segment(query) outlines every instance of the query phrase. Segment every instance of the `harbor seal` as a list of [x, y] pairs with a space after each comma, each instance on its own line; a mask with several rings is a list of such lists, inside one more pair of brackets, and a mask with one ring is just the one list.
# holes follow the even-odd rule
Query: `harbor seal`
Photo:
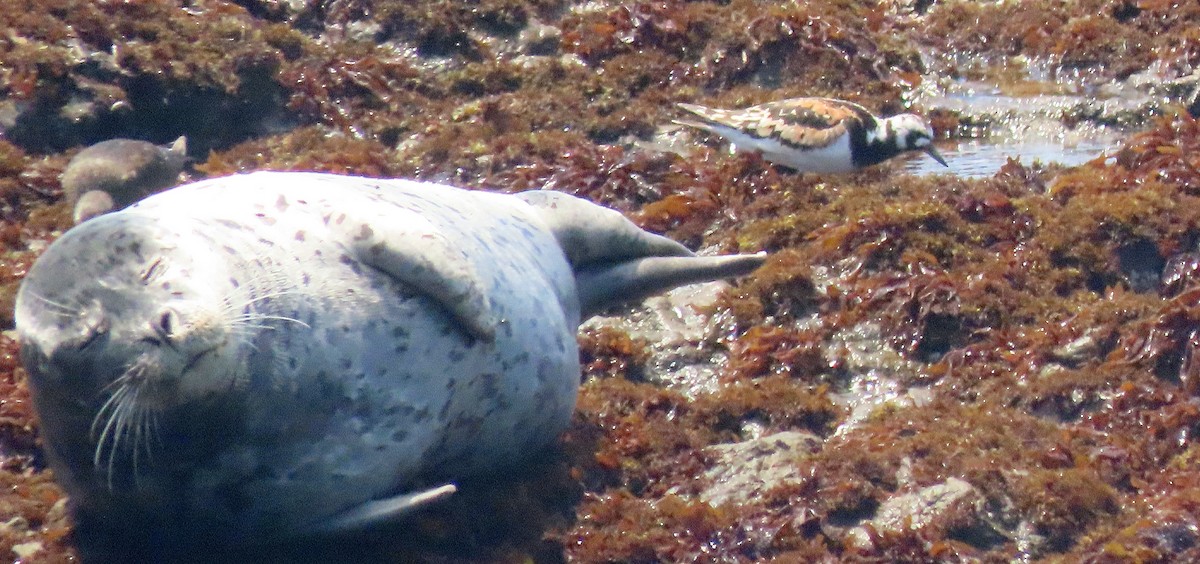
[[581, 376], [575, 332], [583, 317], [612, 305], [692, 282], [743, 275], [762, 264], [764, 254], [698, 257], [675, 241], [643, 231], [614, 211], [565, 194], [539, 190], [512, 195], [464, 190], [437, 184], [310, 173], [261, 172], [202, 181], [160, 193], [126, 209], [79, 224], [53, 243], [31, 268], [17, 295], [15, 319], [50, 465], [70, 496], [77, 519], [172, 548], [200, 543], [236, 544], [357, 530], [399, 517], [454, 492], [456, 479], [496, 471], [551, 443], [568, 426]]
[[168, 146], [159, 146], [145, 141], [120, 138], [104, 141], [86, 148], [74, 156], [65, 168], [61, 180], [65, 198], [73, 205], [73, 220], [78, 223], [113, 210], [123, 208], [151, 194], [175, 185], [187, 158], [186, 137], [181, 136]]

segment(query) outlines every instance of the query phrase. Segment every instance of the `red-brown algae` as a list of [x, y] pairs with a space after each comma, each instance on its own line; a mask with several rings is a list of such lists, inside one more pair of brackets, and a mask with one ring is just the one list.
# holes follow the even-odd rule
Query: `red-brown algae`
[[[774, 252], [766, 267], [727, 291], [714, 307], [728, 330], [703, 345], [729, 351], [715, 389], [690, 397], [643, 380], [648, 345], [612, 328], [580, 335], [586, 368], [577, 417], [557, 451], [478, 497], [421, 519], [399, 545], [379, 541], [365, 552], [384, 560], [483, 561], [888, 561], [1052, 559], [1095, 561], [1195, 559], [1200, 550], [1197, 457], [1200, 300], [1194, 274], [1200, 231], [1200, 125], [1187, 115], [1164, 115], [1107, 158], [1069, 169], [1009, 162], [993, 178], [907, 177], [890, 164], [842, 177], [791, 174], [757, 159], [702, 145], [682, 156], [634, 144], [671, 121], [678, 100], [736, 107], [799, 95], [827, 95], [856, 100], [885, 113], [902, 110], [901, 95], [925, 71], [915, 46], [932, 50], [935, 69], [960, 76], [992, 70], [938, 54], [972, 51], [977, 60], [1023, 57], [1046, 63], [1062, 76], [1122, 77], [1152, 64], [1181, 75], [1200, 64], [1199, 10], [1189, 3], [1115, 0], [1026, 4], [822, 2], [784, 6], [738, 1], [599, 3], [492, 1], [482, 3], [366, 1], [320, 11], [272, 2], [206, 0], [186, 9], [163, 4], [32, 0], [1, 14], [0, 93], [0, 305], [7, 302], [40, 247], [69, 224], [56, 177], [78, 145], [133, 133], [163, 143], [185, 132], [198, 145], [197, 176], [257, 169], [299, 169], [431, 179], [509, 192], [550, 186], [623, 210], [640, 224], [699, 248]], [[22, 519], [0, 529], [0, 554], [60, 562], [75, 558], [60, 495], [42, 461], [15, 342], [0, 336], [0, 513]], [[705, 448], [785, 431], [804, 431], [823, 440], [818, 451], [796, 463], [794, 477], [744, 504], [709, 505], [697, 498], [715, 461]], [[877, 325], [880, 346], [905, 362], [893, 385], [924, 390], [929, 403], [883, 402], [858, 419], [835, 400], [860, 373], [830, 344], [843, 333]], [[870, 520], [891, 500], [943, 484], [962, 479], [979, 492], [989, 519], [965, 528], [949, 513], [916, 530], [876, 528]], [[518, 35], [535, 21], [557, 30], [535, 46], [521, 47]], [[957, 131], [956, 115], [932, 115], [938, 132]], [[870, 543], [853, 544], [848, 530], [866, 529]], [[494, 516], [479, 523], [462, 512]], [[0, 321], [11, 328], [11, 306]]]

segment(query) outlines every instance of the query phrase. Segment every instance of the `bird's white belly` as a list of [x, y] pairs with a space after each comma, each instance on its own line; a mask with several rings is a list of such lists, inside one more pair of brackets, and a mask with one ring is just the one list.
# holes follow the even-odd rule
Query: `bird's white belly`
[[843, 173], [857, 170], [853, 163], [849, 139], [849, 135], [844, 135], [836, 141], [826, 146], [804, 149], [786, 145], [775, 139], [756, 138], [737, 131], [729, 131], [724, 134], [732, 141], [735, 150], [745, 152], [760, 152], [765, 160], [803, 172], [832, 173]]

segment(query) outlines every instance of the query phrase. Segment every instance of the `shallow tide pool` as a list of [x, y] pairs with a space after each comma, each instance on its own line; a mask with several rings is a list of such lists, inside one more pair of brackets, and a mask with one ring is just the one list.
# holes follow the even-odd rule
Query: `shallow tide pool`
[[921, 152], [905, 156], [905, 170], [915, 175], [952, 174], [969, 178], [988, 177], [994, 175], [1009, 158], [1016, 158], [1023, 164], [1028, 165], [1036, 162], [1060, 164], [1070, 166], [1082, 164], [1116, 148], [1119, 137], [1115, 132], [1108, 131], [1088, 137], [1072, 140], [1052, 139], [969, 139], [941, 141], [936, 144], [939, 151], [945, 158], [949, 166], [945, 168]]
[[[1101, 124], [1127, 121], [1122, 117], [1143, 114], [1151, 101], [1144, 93], [1126, 90], [1102, 92], [1048, 83], [1025, 83], [1020, 90], [976, 82], [963, 81], [946, 85], [941, 92], [920, 94], [920, 105], [925, 111], [948, 110], [960, 116], [961, 126], [951, 134], [955, 139], [940, 141], [936, 145], [949, 164], [947, 169], [919, 152], [905, 156], [905, 170], [917, 175], [949, 173], [965, 177], [985, 177], [993, 175], [1010, 158], [1017, 158], [1022, 164], [1055, 163], [1070, 166], [1082, 164], [1116, 148], [1130, 128]], [[1066, 116], [1087, 117], [1070, 120]]]

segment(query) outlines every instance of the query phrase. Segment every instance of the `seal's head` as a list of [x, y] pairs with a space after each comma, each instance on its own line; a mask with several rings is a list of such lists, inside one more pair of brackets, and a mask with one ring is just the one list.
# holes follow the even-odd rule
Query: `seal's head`
[[79, 152], [64, 169], [61, 180], [65, 198], [75, 203], [74, 218], [77, 223], [114, 210], [124, 208], [151, 194], [176, 184], [179, 176], [187, 161], [186, 137], [180, 137], [168, 146], [158, 146], [145, 141], [118, 138], [100, 142]]
[[132, 461], [135, 475], [137, 458], [151, 454], [149, 440], [160, 417], [177, 408], [210, 400], [238, 386], [245, 376], [245, 357], [252, 350], [250, 300], [237, 297], [244, 294], [216, 246], [192, 229], [129, 212], [103, 216], [73, 228], [48, 248], [26, 277], [16, 299], [16, 323], [34, 398], [55, 450], [85, 450], [89, 452], [58, 453], [75, 472], [87, 470], [104, 473], [111, 481], [115, 461]]

